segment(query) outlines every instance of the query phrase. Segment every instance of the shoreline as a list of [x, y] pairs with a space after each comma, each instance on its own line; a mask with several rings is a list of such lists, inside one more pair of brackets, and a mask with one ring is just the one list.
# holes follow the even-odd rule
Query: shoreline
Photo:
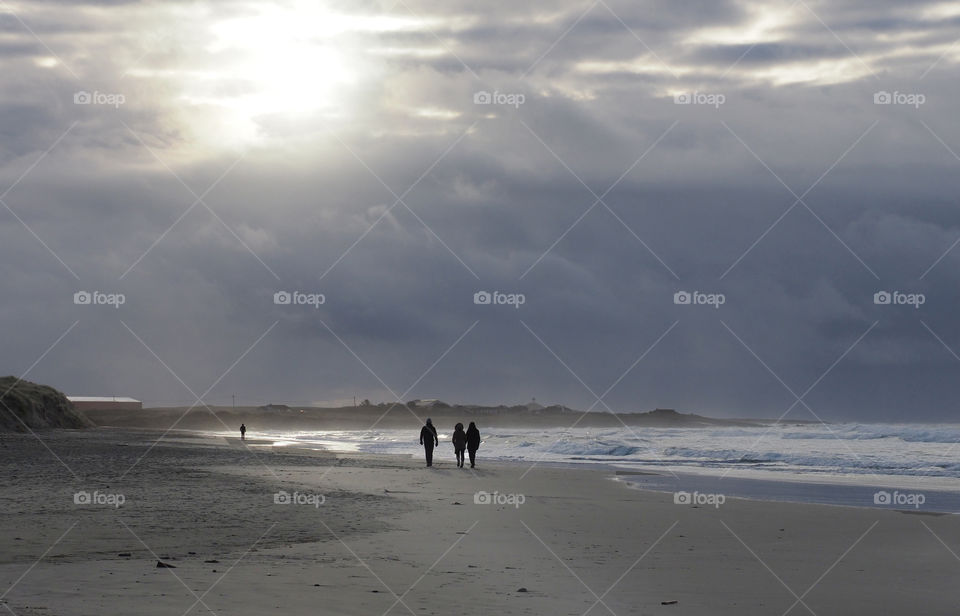
[[[703, 492], [708, 488], [727, 497], [762, 502], [820, 505], [901, 511], [911, 513], [960, 514], [960, 485], [953, 491], [936, 486], [908, 485], [913, 482], [921, 484], [929, 480], [945, 484], [947, 477], [901, 476], [879, 477], [874, 474], [806, 477], [796, 473], [734, 469], [733, 473], [711, 468], [644, 467], [610, 460], [597, 461], [569, 460], [520, 461], [512, 459], [480, 456], [484, 463], [527, 469], [531, 467], [589, 469], [607, 473], [610, 479], [623, 483], [627, 488], [670, 494], [680, 491]], [[330, 455], [363, 459], [375, 459], [382, 456], [417, 461], [416, 454], [385, 452], [370, 452], [289, 441], [276, 446], [277, 438], [259, 436], [246, 438], [243, 442], [252, 447], [299, 453], [303, 455]], [[911, 505], [900, 507], [873, 502], [873, 495], [882, 491], [892, 495], [896, 493], [922, 494], [925, 502], [919, 507]], [[204, 440], [221, 440], [241, 442], [240, 438], [220, 432], [186, 429], [173, 429], [166, 434], [168, 439], [176, 435]], [[103, 426], [93, 430], [107, 429], [122, 432], [165, 433], [152, 428], [133, 429]], [[442, 456], [434, 459], [440, 464], [456, 465], [453, 461]], [[850, 490], [858, 494], [851, 497]]]

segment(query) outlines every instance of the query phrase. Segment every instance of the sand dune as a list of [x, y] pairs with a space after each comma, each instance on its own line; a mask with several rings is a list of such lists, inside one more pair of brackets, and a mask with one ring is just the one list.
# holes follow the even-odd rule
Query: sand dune
[[83, 428], [92, 426], [93, 422], [76, 410], [63, 393], [51, 387], [22, 380], [12, 376], [0, 378], [0, 432], [20, 432], [50, 428]]

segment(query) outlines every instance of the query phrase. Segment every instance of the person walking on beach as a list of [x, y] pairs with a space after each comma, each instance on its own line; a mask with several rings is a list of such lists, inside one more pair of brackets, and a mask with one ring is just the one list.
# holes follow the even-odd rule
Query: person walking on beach
[[240, 427], [241, 439], [241, 440], [245, 440], [245, 436], [246, 430], [245, 424], [242, 423]]
[[437, 430], [433, 425], [431, 418], [426, 418], [426, 425], [422, 427], [420, 435], [420, 444], [424, 446], [426, 464], [428, 467], [432, 466], [433, 452], [434, 447], [439, 445]]
[[469, 455], [470, 463], [470, 467], [474, 469], [476, 452], [480, 446], [481, 440], [480, 433], [474, 422], [470, 422], [469, 426], [465, 434], [466, 440], [466, 445]]
[[467, 445], [467, 436], [463, 429], [463, 423], [457, 423], [452, 437], [452, 441], [454, 446], [458, 469], [464, 466], [465, 450]]

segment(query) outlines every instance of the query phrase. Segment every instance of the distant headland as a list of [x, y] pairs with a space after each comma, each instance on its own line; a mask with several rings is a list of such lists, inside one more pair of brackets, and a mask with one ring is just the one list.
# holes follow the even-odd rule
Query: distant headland
[[692, 413], [681, 413], [671, 409], [614, 413], [599, 411], [586, 412], [562, 405], [543, 406], [534, 402], [527, 404], [490, 406], [466, 404], [449, 404], [439, 400], [414, 400], [407, 402], [373, 404], [366, 400], [355, 406], [330, 407], [294, 406], [273, 404], [251, 407], [212, 406], [147, 408], [134, 411], [116, 408], [89, 409], [84, 411], [96, 424], [115, 427], [168, 428], [175, 423], [178, 429], [215, 430], [233, 429], [243, 423], [253, 430], [326, 430], [381, 428], [386, 429], [408, 428], [419, 425], [427, 416], [440, 426], [461, 421], [475, 421], [487, 427], [616, 427], [631, 426], [692, 428], [734, 426], [755, 426], [769, 423], [761, 420], [713, 418]]

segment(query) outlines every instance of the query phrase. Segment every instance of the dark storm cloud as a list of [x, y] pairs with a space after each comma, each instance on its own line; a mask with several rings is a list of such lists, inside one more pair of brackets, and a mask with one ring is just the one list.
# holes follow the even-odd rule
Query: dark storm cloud
[[710, 62], [726, 67], [740, 59], [747, 64], [773, 64], [818, 58], [835, 58], [848, 56], [849, 52], [839, 43], [826, 47], [798, 44], [767, 43], [752, 45], [745, 44], [704, 47], [698, 48], [695, 59], [701, 62]]
[[[958, 362], [942, 344], [960, 349], [955, 274], [959, 248], [930, 269], [960, 235], [956, 170], [960, 138], [952, 118], [958, 94], [948, 24], [892, 3], [845, 7], [808, 3], [843, 42], [799, 4], [772, 39], [722, 44], [695, 36], [708, 28], [745, 28], [763, 12], [756, 3], [613, 3], [596, 5], [491, 3], [478, 8], [427, 2], [395, 7], [392, 16], [436, 18], [429, 28], [356, 35], [361, 48], [440, 49], [433, 55], [370, 53], [384, 70], [344, 95], [344, 114], [259, 115], [260, 138], [233, 144], [202, 137], [227, 112], [212, 105], [183, 100], [182, 85], [216, 70], [222, 57], [207, 49], [206, 18], [186, 22], [130, 4], [103, 13], [91, 4], [69, 20], [51, 3], [19, 4], [19, 14], [66, 65], [37, 64], [51, 54], [7, 16], [1, 22], [10, 39], [0, 59], [11, 82], [0, 94], [0, 194], [37, 163], [3, 199], [17, 216], [0, 207], [0, 272], [6, 372], [20, 374], [76, 321], [80, 321], [28, 376], [79, 394], [127, 394], [155, 402], [194, 402], [179, 378], [200, 395], [267, 332], [207, 396], [213, 401], [300, 402], [361, 397], [384, 400], [403, 392], [449, 350], [408, 396], [479, 402], [557, 401], [586, 408], [646, 353], [605, 400], [614, 409], [635, 410], [661, 406], [729, 415], [778, 416], [797, 401], [780, 379], [798, 395], [817, 382], [806, 402], [826, 419], [949, 419]], [[71, 298], [78, 289], [125, 293], [123, 307], [75, 306]], [[323, 307], [274, 305], [273, 294], [284, 290], [326, 294]], [[522, 308], [473, 304], [478, 290], [526, 294]], [[125, 94], [120, 107], [73, 105], [77, 90]], [[923, 307], [874, 305], [874, 292], [925, 293]], [[725, 294], [721, 308], [673, 304], [676, 291]], [[477, 90], [525, 94], [522, 106], [474, 105]], [[873, 105], [875, 91], [923, 93], [924, 105]], [[674, 104], [675, 93], [707, 91], [725, 96], [720, 106]], [[915, 32], [913, 52], [876, 34]], [[218, 95], [233, 96], [251, 84], [224, 76]], [[250, 7], [235, 5], [217, 9], [242, 16]], [[788, 417], [811, 419], [801, 404]], [[383, 9], [350, 4], [347, 12]], [[819, 77], [818, 64], [840, 71]]]

